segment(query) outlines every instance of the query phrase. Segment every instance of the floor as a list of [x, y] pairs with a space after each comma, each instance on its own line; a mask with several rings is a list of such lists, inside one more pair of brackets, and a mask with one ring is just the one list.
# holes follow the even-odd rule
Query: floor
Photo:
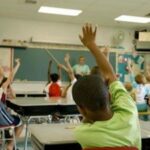
[[[17, 140], [17, 148], [20, 150], [24, 150], [24, 140], [25, 139], [21, 138]], [[29, 138], [28, 142], [28, 146], [27, 150], [34, 150], [32, 146], [31, 139]]]

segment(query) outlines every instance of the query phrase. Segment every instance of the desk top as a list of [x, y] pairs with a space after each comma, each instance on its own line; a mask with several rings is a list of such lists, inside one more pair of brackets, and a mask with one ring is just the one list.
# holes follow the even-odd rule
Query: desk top
[[143, 139], [148, 138], [150, 138], [150, 121], [144, 121], [140, 120], [141, 131], [141, 135]]
[[29, 127], [29, 131], [30, 130], [32, 135], [37, 138], [40, 143], [45, 144], [58, 144], [73, 143], [77, 143], [74, 136], [73, 131], [76, 125], [66, 124], [41, 124], [35, 125], [31, 124]]
[[6, 101], [7, 106], [9, 107], [19, 114], [23, 116], [35, 116], [44, 115], [48, 115], [52, 114], [56, 112], [60, 112], [62, 115], [73, 114], [79, 114], [79, 111], [78, 111], [75, 103], [71, 101], [67, 100], [64, 98], [55, 98], [45, 99], [41, 97], [36, 98], [34, 97], [27, 98], [25, 97], [23, 98], [18, 98], [14, 100], [10, 101]]
[[21, 98], [17, 98], [11, 101], [11, 103], [16, 104], [14, 105], [25, 106], [37, 106], [41, 105], [39, 106], [48, 105], [74, 105], [76, 104], [72, 101], [68, 100], [64, 98], [59, 97], [51, 98], [47, 99], [46, 97], [25, 97]]
[[[73, 124], [41, 124], [35, 125], [31, 124], [29, 127], [32, 136], [33, 135], [40, 143], [45, 144], [55, 144], [72, 143], [76, 143], [75, 137], [74, 136], [73, 131], [77, 125], [78, 124], [71, 125]], [[141, 129], [141, 131], [142, 139], [149, 138], [150, 138], [150, 122], [140, 121]]]

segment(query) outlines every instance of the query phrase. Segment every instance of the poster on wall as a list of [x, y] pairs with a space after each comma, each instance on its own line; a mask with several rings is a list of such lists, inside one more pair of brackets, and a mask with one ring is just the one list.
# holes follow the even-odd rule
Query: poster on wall
[[12, 68], [12, 63], [13, 53], [11, 52], [13, 52], [11, 48], [0, 48], [0, 65], [3, 69], [5, 77], [6, 76], [8, 76], [11, 66]]

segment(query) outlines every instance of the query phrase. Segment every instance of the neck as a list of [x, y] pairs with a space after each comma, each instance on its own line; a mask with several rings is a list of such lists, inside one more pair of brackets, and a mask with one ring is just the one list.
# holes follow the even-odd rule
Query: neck
[[89, 118], [92, 118], [89, 120], [92, 120], [92, 122], [99, 121], [105, 121], [111, 119], [113, 115], [113, 111], [112, 113], [111, 109], [107, 109], [107, 107], [105, 110], [97, 111], [93, 113], [93, 112], [90, 113]]

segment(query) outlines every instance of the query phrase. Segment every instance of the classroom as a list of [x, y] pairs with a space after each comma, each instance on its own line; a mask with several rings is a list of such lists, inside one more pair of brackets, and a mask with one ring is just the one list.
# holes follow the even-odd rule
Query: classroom
[[150, 8], [150, 0], [128, 0], [124, 1], [118, 0], [50, 0], [0, 0], [0, 150], [150, 150]]

